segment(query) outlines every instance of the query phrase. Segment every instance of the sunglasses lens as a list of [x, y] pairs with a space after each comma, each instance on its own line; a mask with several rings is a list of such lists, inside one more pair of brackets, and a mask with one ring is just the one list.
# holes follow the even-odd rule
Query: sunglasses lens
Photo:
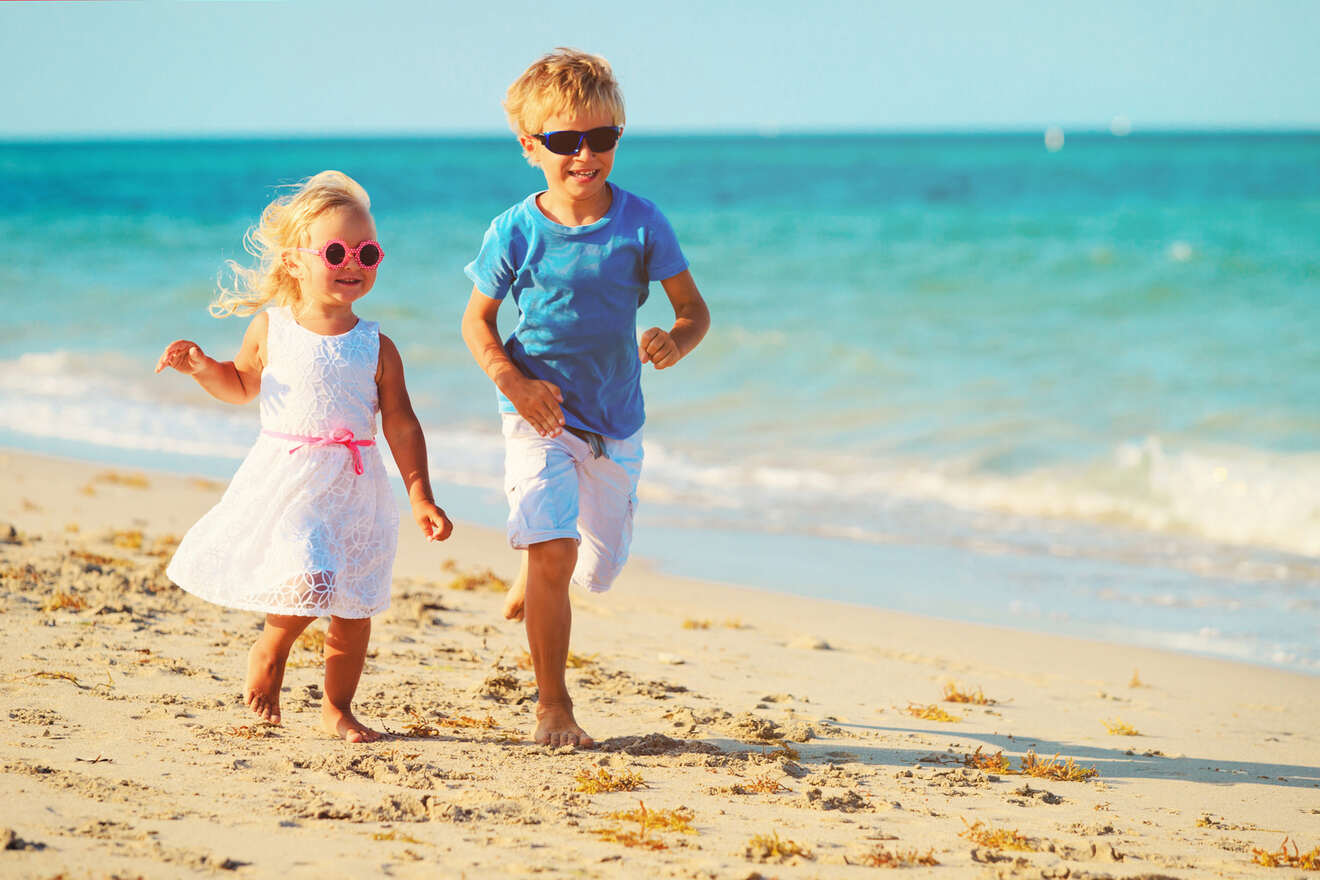
[[553, 153], [561, 155], [573, 155], [579, 148], [581, 133], [573, 131], [556, 131], [548, 134], [545, 140], [546, 148]]
[[599, 153], [608, 152], [616, 146], [620, 136], [619, 130], [614, 127], [603, 127], [594, 129], [586, 133], [585, 140], [592, 152]]
[[377, 265], [380, 261], [382, 257], [382, 251], [376, 244], [364, 244], [360, 249], [358, 253], [358, 260], [361, 266], [365, 268], [371, 268]]
[[325, 260], [331, 265], [337, 267], [342, 266], [345, 262], [347, 258], [347, 249], [342, 243], [334, 242], [326, 246], [324, 253]]

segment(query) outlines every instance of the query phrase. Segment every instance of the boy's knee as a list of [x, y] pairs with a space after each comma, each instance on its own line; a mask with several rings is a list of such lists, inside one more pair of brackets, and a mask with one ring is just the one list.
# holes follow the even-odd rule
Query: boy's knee
[[570, 538], [558, 538], [529, 545], [527, 549], [529, 575], [538, 575], [551, 578], [556, 582], [562, 580], [566, 586], [577, 562], [578, 550], [577, 540]]

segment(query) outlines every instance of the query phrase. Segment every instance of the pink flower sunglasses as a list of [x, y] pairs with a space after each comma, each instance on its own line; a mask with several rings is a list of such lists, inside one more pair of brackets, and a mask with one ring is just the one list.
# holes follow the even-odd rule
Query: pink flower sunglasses
[[351, 249], [344, 241], [336, 239], [329, 242], [319, 249], [300, 247], [295, 250], [302, 252], [316, 254], [321, 257], [326, 267], [332, 269], [339, 269], [347, 266], [350, 255], [364, 270], [375, 270], [384, 259], [384, 251], [380, 244], [373, 240], [366, 240]]

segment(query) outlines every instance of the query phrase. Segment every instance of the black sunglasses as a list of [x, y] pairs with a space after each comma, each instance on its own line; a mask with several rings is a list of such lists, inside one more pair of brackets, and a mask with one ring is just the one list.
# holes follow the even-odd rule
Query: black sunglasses
[[618, 126], [604, 126], [585, 131], [565, 130], [539, 133], [532, 136], [539, 140], [550, 152], [560, 155], [574, 155], [579, 152], [584, 141], [593, 153], [604, 153], [614, 149], [622, 133], [622, 128]]

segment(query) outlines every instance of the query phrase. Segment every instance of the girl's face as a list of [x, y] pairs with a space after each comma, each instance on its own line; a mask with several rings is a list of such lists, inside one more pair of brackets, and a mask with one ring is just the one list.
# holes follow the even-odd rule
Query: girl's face
[[[349, 308], [370, 291], [376, 279], [377, 268], [365, 269], [350, 255], [339, 268], [328, 267], [320, 255], [293, 250], [286, 258], [286, 266], [299, 283], [302, 299], [329, 309]], [[320, 214], [308, 227], [306, 247], [319, 251], [329, 242], [337, 240], [344, 242], [351, 251], [364, 241], [377, 239], [374, 223], [369, 213], [357, 208], [339, 208]]]
[[[520, 140], [532, 163], [540, 168], [546, 177], [549, 197], [556, 202], [591, 207], [608, 206], [610, 197], [606, 181], [612, 169], [616, 149], [595, 154], [584, 141], [576, 155], [561, 155], [551, 152], [538, 139], [523, 135]], [[544, 122], [541, 131], [587, 131], [594, 128], [615, 125], [614, 121], [609, 111], [598, 111], [588, 114], [558, 115], [550, 117]]]

